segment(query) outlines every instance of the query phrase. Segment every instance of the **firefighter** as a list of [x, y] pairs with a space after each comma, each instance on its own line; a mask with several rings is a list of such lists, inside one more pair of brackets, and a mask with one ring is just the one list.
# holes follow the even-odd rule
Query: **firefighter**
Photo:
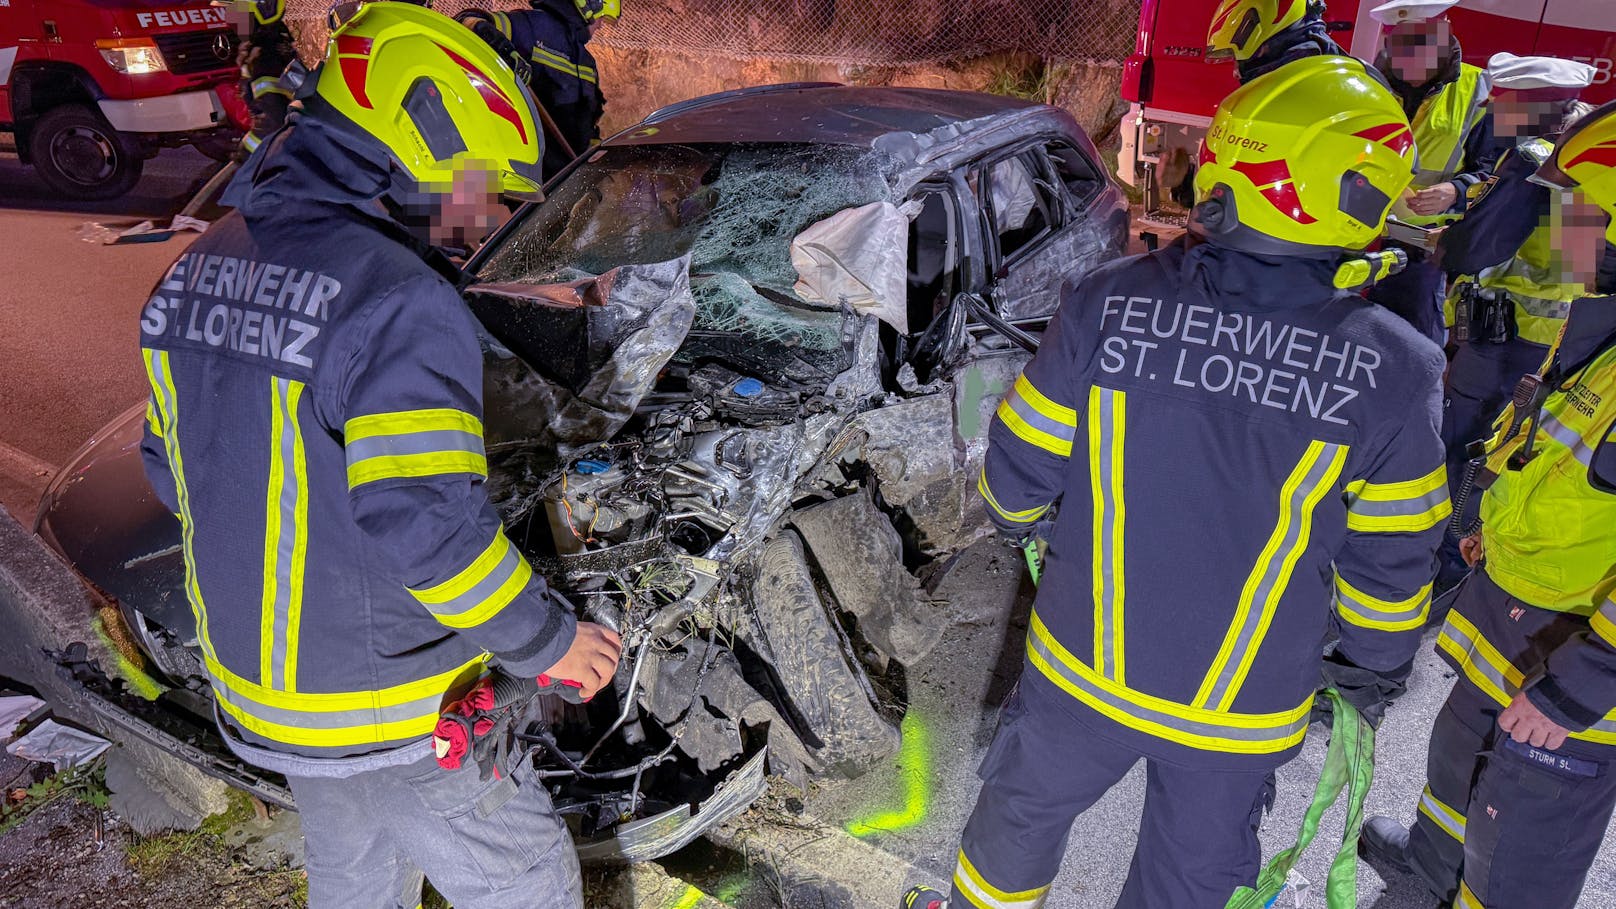
[[[1567, 281], [1559, 256], [1551, 244], [1552, 191], [1530, 179], [1553, 151], [1554, 142], [1576, 116], [1590, 109], [1576, 100], [1597, 73], [1589, 64], [1546, 57], [1520, 57], [1502, 52], [1491, 59], [1487, 74], [1492, 87], [1496, 135], [1513, 146], [1501, 159], [1493, 183], [1462, 220], [1444, 231], [1439, 249], [1441, 266], [1453, 279], [1445, 315], [1456, 351], [1448, 374], [1443, 436], [1447, 448], [1450, 489], [1458, 506], [1469, 444], [1485, 435], [1490, 421], [1507, 404], [1519, 378], [1539, 367], [1557, 336], [1571, 302], [1587, 293], [1581, 281]], [[1448, 534], [1438, 589], [1452, 588], [1467, 571], [1458, 549], [1459, 534]]]
[[[1465, 541], [1466, 559], [1479, 567], [1463, 583], [1436, 646], [1459, 675], [1433, 730], [1428, 753], [1427, 780], [1411, 831], [1389, 817], [1371, 818], [1360, 849], [1378, 867], [1415, 871], [1439, 898], [1463, 909], [1572, 909], [1616, 807], [1616, 534], [1616, 338], [1616, 306], [1609, 297], [1590, 296], [1574, 302], [1557, 347], [1500, 419], [1485, 451], [1480, 532]], [[1577, 188], [1554, 199], [1564, 209], [1553, 232], [1568, 274], [1593, 284], [1604, 233], [1616, 239], [1604, 216], [1616, 208], [1616, 104], [1609, 104], [1570, 128], [1538, 176], [1558, 188]]]
[[293, 36], [284, 21], [286, 0], [218, 0], [217, 5], [223, 5], [244, 17], [248, 30], [238, 49], [237, 58], [241, 74], [241, 95], [252, 117], [252, 125], [243, 137], [236, 158], [242, 161], [284, 123], [295, 90], [281, 79], [289, 66], [298, 60]]
[[[1237, 887], [1255, 882], [1261, 855], [1255, 829], [1272, 794], [1270, 773], [1298, 753], [1321, 675], [1372, 718], [1400, 688], [1417, 648], [1448, 499], [1438, 433], [1442, 352], [1400, 320], [1340, 285], [1360, 259], [1340, 260], [1377, 239], [1389, 206], [1411, 179], [1414, 155], [1409, 125], [1395, 99], [1359, 60], [1318, 55], [1295, 61], [1242, 87], [1221, 103], [1203, 145], [1191, 239], [1096, 271], [1066, 295], [1036, 354], [996, 413], [979, 488], [994, 522], [1014, 540], [1053, 520], [1045, 572], [1030, 623], [1025, 669], [1002, 710], [998, 731], [979, 771], [984, 785], [963, 836], [950, 896], [917, 888], [904, 898], [909, 907], [1032, 907], [1056, 875], [1072, 822], [1143, 759], [1149, 786], [1136, 851], [1119, 907], [1221, 909]], [[1332, 628], [1340, 640], [1321, 670], [1320, 643]], [[1185, 536], [1185, 526], [1216, 530]]]
[[538, 102], [554, 123], [545, 154], [544, 175], [548, 179], [599, 140], [599, 123], [605, 106], [595, 62], [586, 45], [602, 20], [615, 20], [620, 14], [620, 0], [531, 0], [529, 10], [506, 13], [467, 10], [459, 18], [510, 60], [519, 61], [518, 71], [524, 73]]
[[1303, 4], [1290, 0], [1223, 0], [1213, 14], [1207, 40], [1207, 59], [1212, 61], [1230, 59], [1236, 62], [1238, 80], [1243, 84], [1296, 59], [1317, 55], [1343, 55], [1344, 51], [1330, 38], [1324, 17], [1326, 10], [1324, 0], [1307, 0]]
[[140, 335], [151, 395], [142, 453], [152, 487], [181, 522], [186, 585], [222, 734], [240, 758], [287, 776], [302, 818], [312, 907], [415, 907], [424, 873], [455, 906], [581, 907], [579, 869], [570, 838], [528, 760], [488, 773], [470, 761], [451, 773], [435, 762], [430, 737], [445, 706], [478, 681], [492, 653], [507, 674], [575, 680], [591, 696], [614, 672], [621, 644], [612, 632], [576, 619], [508, 539], [487, 495], [481, 416], [482, 363], [475, 321], [455, 290], [458, 274], [438, 249], [487, 233], [504, 215], [498, 192], [536, 190], [543, 142], [528, 91], [493, 51], [455, 21], [419, 6], [375, 1], [336, 31], [291, 123], [245, 165], [233, 212], [214, 224], [168, 271], [141, 314]]
[[[1385, 46], [1374, 63], [1390, 82], [1414, 128], [1420, 166], [1411, 191], [1394, 205], [1393, 216], [1406, 223], [1428, 229], [1455, 222], [1465, 213], [1472, 193], [1491, 176], [1498, 154], [1487, 109], [1488, 87], [1485, 71], [1462, 62], [1462, 49], [1445, 14], [1459, 0], [1393, 0], [1372, 8], [1371, 15], [1385, 27]], [[1370, 290], [1370, 298], [1392, 310], [1440, 345], [1446, 343], [1442, 313], [1446, 279], [1423, 246], [1402, 245], [1410, 260], [1406, 270]]]

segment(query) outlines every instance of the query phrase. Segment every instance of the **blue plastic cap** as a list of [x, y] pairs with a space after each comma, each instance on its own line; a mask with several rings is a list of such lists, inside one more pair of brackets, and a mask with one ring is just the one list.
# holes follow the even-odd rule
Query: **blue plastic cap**
[[738, 381], [734, 387], [734, 392], [743, 397], [755, 397], [763, 393], [765, 386], [761, 381], [755, 378], [745, 378]]
[[587, 459], [578, 461], [574, 464], [574, 468], [578, 473], [588, 475], [595, 475], [604, 473], [610, 470], [612, 466], [610, 462], [599, 460]]

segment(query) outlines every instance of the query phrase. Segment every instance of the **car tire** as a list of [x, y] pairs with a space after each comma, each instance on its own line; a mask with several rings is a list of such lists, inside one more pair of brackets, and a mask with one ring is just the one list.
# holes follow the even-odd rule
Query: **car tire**
[[30, 147], [32, 162], [43, 181], [55, 192], [72, 199], [82, 201], [106, 200], [124, 195], [136, 185], [143, 171], [144, 161], [138, 144], [128, 136], [115, 130], [97, 111], [86, 105], [69, 104], [50, 109], [34, 123], [30, 132]]
[[754, 588], [757, 632], [778, 676], [781, 688], [789, 700], [787, 715], [801, 727], [798, 735], [827, 772], [846, 777], [858, 776], [896, 752], [901, 742], [899, 729], [874, 703], [871, 685], [833, 613], [810, 568], [801, 539], [795, 531], [787, 529], [764, 547]]

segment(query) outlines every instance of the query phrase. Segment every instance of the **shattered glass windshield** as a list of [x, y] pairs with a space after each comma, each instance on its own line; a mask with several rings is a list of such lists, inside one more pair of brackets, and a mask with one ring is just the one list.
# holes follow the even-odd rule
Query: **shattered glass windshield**
[[696, 320], [684, 356], [701, 356], [703, 346], [726, 348], [706, 353], [762, 368], [786, 360], [788, 375], [828, 379], [846, 368], [847, 314], [806, 304], [792, 290], [798, 278], [790, 258], [790, 242], [805, 228], [844, 209], [891, 198], [890, 161], [871, 149], [803, 144], [698, 144], [629, 146], [600, 149], [509, 233], [480, 270], [483, 282], [548, 284], [596, 276], [621, 265], [658, 263], [691, 255], [691, 289], [697, 301]]

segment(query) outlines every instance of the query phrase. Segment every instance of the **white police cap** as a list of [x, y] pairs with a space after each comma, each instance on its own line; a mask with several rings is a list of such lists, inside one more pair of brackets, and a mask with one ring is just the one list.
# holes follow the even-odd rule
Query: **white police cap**
[[1369, 15], [1384, 26], [1393, 26], [1406, 23], [1421, 23], [1440, 17], [1451, 9], [1459, 4], [1460, 0], [1390, 0], [1371, 9]]

